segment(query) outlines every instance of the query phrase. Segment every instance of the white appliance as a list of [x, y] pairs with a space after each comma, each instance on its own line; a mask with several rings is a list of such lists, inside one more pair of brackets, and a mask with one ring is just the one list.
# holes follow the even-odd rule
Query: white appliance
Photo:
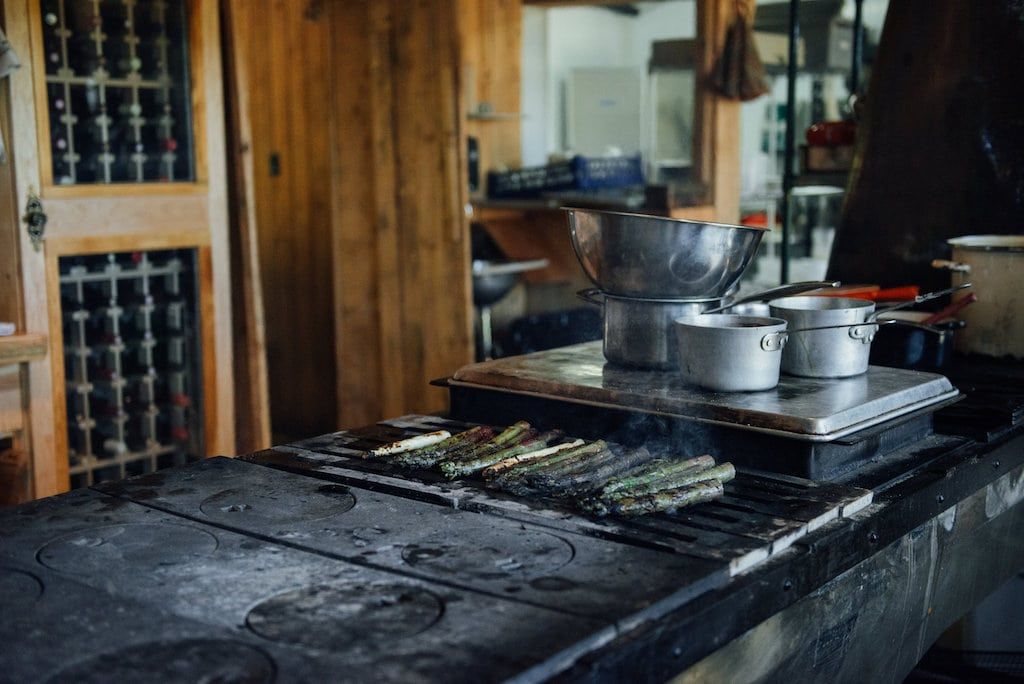
[[605, 156], [612, 147], [625, 155], [635, 155], [641, 151], [641, 106], [643, 94], [643, 76], [636, 68], [578, 68], [571, 71], [566, 84], [566, 102], [567, 142], [569, 148], [576, 153], [588, 156]]

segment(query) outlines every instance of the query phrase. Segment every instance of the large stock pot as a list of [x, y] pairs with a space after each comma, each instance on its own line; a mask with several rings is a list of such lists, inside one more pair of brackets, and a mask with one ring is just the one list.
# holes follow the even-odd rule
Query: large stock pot
[[952, 261], [936, 260], [932, 265], [952, 271], [953, 285], [970, 281], [978, 298], [977, 302], [964, 309], [960, 315], [967, 325], [956, 337], [955, 346], [958, 351], [999, 357], [1008, 355], [1024, 360], [1024, 236], [1010, 235], [970, 235], [947, 240], [952, 249]]

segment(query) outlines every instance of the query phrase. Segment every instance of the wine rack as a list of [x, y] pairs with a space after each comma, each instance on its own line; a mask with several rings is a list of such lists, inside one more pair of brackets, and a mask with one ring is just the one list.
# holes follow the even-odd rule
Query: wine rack
[[65, 361], [69, 463], [72, 487], [138, 474], [197, 459], [203, 452], [200, 425], [201, 384], [195, 273], [196, 250], [168, 250], [63, 257], [59, 261]]
[[50, 151], [53, 181], [58, 185], [193, 181], [192, 137], [185, 0], [41, 0], [43, 42], [50, 129]]

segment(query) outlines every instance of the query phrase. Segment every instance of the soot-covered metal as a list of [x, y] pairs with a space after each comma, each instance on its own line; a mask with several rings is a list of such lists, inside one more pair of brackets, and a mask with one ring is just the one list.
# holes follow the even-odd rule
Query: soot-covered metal
[[[431, 416], [408, 416], [361, 429], [331, 434], [233, 460], [220, 458], [35, 502], [0, 514], [0, 586], [7, 610], [0, 624], [0, 671], [13, 680], [89, 681], [144, 678], [150, 681], [435, 680], [661, 680], [680, 673], [693, 679], [902, 677], [941, 629], [1024, 565], [1024, 542], [1011, 531], [1024, 522], [1024, 438], [1019, 423], [1024, 396], [1010, 394], [1005, 383], [988, 394], [977, 390], [935, 417], [935, 431], [829, 483], [741, 468], [722, 499], [672, 513], [626, 518], [588, 518], [549, 500], [516, 498], [486, 489], [478, 479], [448, 481], [432, 471], [407, 471], [365, 456], [367, 449], [410, 434], [467, 424]], [[952, 373], [961, 387], [984, 387], [993, 369], [977, 366]]]

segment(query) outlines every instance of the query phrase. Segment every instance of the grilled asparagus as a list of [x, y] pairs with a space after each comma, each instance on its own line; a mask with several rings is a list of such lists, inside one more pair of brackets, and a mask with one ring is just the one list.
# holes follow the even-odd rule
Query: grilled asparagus
[[711, 456], [706, 455], [682, 461], [665, 461], [660, 459], [649, 463], [635, 470], [628, 472], [606, 484], [602, 490], [602, 494], [612, 494], [619, 491], [657, 482], [672, 475], [693, 470], [705, 470], [714, 466], [715, 462]]
[[606, 515], [610, 513], [626, 516], [633, 516], [672, 510], [721, 497], [724, 491], [722, 483], [716, 480], [712, 480], [675, 488], [662, 490], [651, 494], [633, 497], [627, 497], [608, 502], [600, 501], [591, 503], [590, 510], [599, 515]]
[[543, 473], [549, 470], [553, 472], [559, 466], [582, 459], [588, 458], [605, 450], [608, 446], [604, 441], [600, 440], [596, 442], [587, 443], [575, 448], [557, 452], [545, 458], [534, 460], [514, 466], [502, 474], [498, 479], [509, 481], [525, 478], [530, 475]]
[[735, 478], [735, 469], [731, 463], [726, 463], [709, 469], [694, 469], [670, 474], [661, 479], [652, 481], [624, 489], [620, 489], [610, 494], [603, 491], [599, 494], [599, 498], [609, 501], [649, 495], [661, 491], [683, 487], [703, 482], [715, 480], [723, 484]]
[[447, 430], [440, 430], [431, 432], [396, 441], [379, 447], [370, 451], [369, 454], [374, 457], [380, 457], [400, 454], [415, 450], [432, 446], [444, 441], [452, 436]]
[[619, 455], [615, 455], [610, 459], [605, 459], [600, 463], [595, 463], [592, 467], [567, 474], [546, 483], [546, 488], [553, 488], [559, 490], [566, 495], [576, 495], [580, 493], [597, 489], [614, 477], [619, 474], [651, 460], [652, 456], [646, 448], [641, 447]]
[[487, 426], [478, 426], [453, 436], [432, 446], [400, 454], [395, 458], [395, 462], [405, 466], [422, 468], [431, 467], [441, 460], [452, 455], [462, 449], [491, 438], [494, 434], [494, 429]]
[[583, 440], [577, 439], [573, 441], [551, 446], [537, 450], [525, 451], [521, 453], [509, 455], [483, 470], [483, 476], [487, 479], [492, 479], [517, 465], [534, 461], [548, 457], [559, 452], [577, 448], [585, 444]]
[[491, 439], [475, 443], [455, 454], [446, 454], [443, 461], [450, 462], [475, 459], [486, 453], [500, 449], [507, 445], [515, 443], [532, 430], [528, 422], [519, 421], [506, 429]]
[[492, 466], [504, 460], [509, 459], [540, 449], [563, 436], [561, 431], [555, 430], [540, 434], [530, 431], [522, 436], [519, 440], [482, 453], [475, 458], [443, 462], [440, 467], [443, 473], [450, 478], [454, 478], [470, 474]]

